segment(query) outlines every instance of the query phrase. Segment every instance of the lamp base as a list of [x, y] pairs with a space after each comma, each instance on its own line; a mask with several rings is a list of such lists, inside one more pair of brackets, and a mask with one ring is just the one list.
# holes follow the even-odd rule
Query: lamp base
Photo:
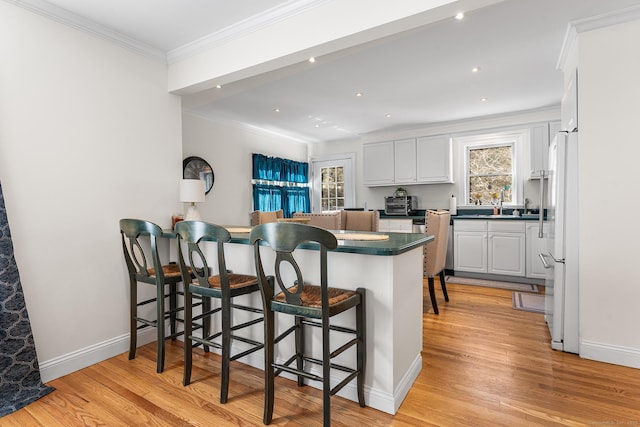
[[196, 208], [195, 204], [191, 204], [193, 205], [190, 205], [185, 215], [184, 220], [188, 221], [191, 220], [200, 220], [201, 218], [200, 214]]

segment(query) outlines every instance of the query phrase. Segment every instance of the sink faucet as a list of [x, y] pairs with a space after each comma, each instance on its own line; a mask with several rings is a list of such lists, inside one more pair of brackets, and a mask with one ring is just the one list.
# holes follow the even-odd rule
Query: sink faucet
[[525, 214], [528, 213], [528, 209], [529, 199], [527, 198], [525, 198], [524, 203], [524, 212]]
[[500, 210], [499, 214], [502, 215], [503, 215], [503, 211], [504, 195], [504, 189], [503, 189], [501, 190], [500, 191]]

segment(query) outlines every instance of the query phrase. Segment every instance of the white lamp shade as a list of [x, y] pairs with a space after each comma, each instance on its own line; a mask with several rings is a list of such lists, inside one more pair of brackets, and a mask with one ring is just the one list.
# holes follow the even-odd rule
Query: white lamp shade
[[200, 203], [205, 201], [205, 183], [203, 180], [195, 179], [183, 179], [180, 183], [180, 201], [188, 203]]

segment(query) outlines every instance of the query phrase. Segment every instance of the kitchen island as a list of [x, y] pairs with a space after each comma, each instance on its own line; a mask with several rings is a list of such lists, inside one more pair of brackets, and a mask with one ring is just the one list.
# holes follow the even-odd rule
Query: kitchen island
[[[388, 413], [395, 414], [422, 368], [422, 309], [423, 293], [422, 266], [423, 246], [433, 240], [433, 236], [410, 233], [373, 233], [357, 232], [357, 234], [388, 235], [389, 239], [369, 241], [347, 239], [349, 231], [335, 231], [339, 236], [337, 248], [328, 254], [330, 286], [348, 289], [365, 288], [367, 292], [366, 314], [367, 362], [365, 381], [365, 399], [367, 405]], [[253, 259], [253, 248], [249, 243], [249, 227], [230, 227], [232, 242], [224, 246], [228, 267], [237, 273], [255, 274]], [[296, 250], [296, 258], [305, 274], [306, 279], [319, 282], [317, 245], [307, 244]], [[258, 352], [238, 360], [260, 369], [264, 369], [263, 352]], [[320, 330], [308, 334], [308, 348], [319, 355], [321, 351]], [[332, 323], [353, 327], [355, 323], [354, 313], [346, 312], [334, 317]], [[276, 349], [276, 359], [292, 353], [293, 340], [283, 340]], [[263, 247], [261, 253], [267, 274], [274, 274], [267, 268], [272, 267], [275, 257], [270, 248]], [[357, 402], [355, 380], [337, 394]], [[351, 349], [338, 357], [336, 363], [350, 365], [355, 364], [355, 356]], [[276, 316], [276, 327], [279, 332], [286, 330], [292, 322], [289, 316], [281, 317]], [[262, 302], [257, 294], [239, 297], [244, 302], [260, 308]], [[205, 255], [211, 262], [217, 258], [215, 244], [204, 244]], [[262, 341], [263, 330], [260, 324], [252, 327], [251, 336]], [[332, 336], [332, 349], [337, 348], [343, 343], [341, 333]], [[236, 313], [234, 323], [249, 319], [250, 314]], [[341, 379], [339, 372], [333, 372], [335, 383]], [[321, 383], [309, 382], [310, 386], [319, 387]]]

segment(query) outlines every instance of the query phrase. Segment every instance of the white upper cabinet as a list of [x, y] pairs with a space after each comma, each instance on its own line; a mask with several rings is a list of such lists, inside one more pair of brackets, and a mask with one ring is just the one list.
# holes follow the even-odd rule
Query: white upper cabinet
[[373, 186], [376, 185], [393, 185], [395, 181], [394, 170], [394, 141], [374, 143], [363, 145], [363, 181], [365, 185]]
[[363, 145], [363, 181], [366, 186], [377, 186], [401, 184], [405, 185], [412, 184], [453, 183], [452, 150], [451, 138], [447, 135], [439, 136], [418, 138], [376, 143], [368, 143]]
[[452, 143], [449, 135], [440, 135], [438, 136], [426, 137], [418, 138], [416, 143], [417, 165], [417, 183], [453, 183], [452, 152]]
[[400, 183], [405, 184], [416, 183], [416, 171], [417, 167], [416, 162], [416, 139], [398, 140], [394, 142], [395, 154], [394, 162], [395, 164], [395, 183], [400, 184]]
[[549, 134], [549, 124], [545, 122], [546, 123], [537, 124], [530, 127], [530, 169], [529, 178], [539, 178], [543, 172], [548, 169], [548, 164]]

